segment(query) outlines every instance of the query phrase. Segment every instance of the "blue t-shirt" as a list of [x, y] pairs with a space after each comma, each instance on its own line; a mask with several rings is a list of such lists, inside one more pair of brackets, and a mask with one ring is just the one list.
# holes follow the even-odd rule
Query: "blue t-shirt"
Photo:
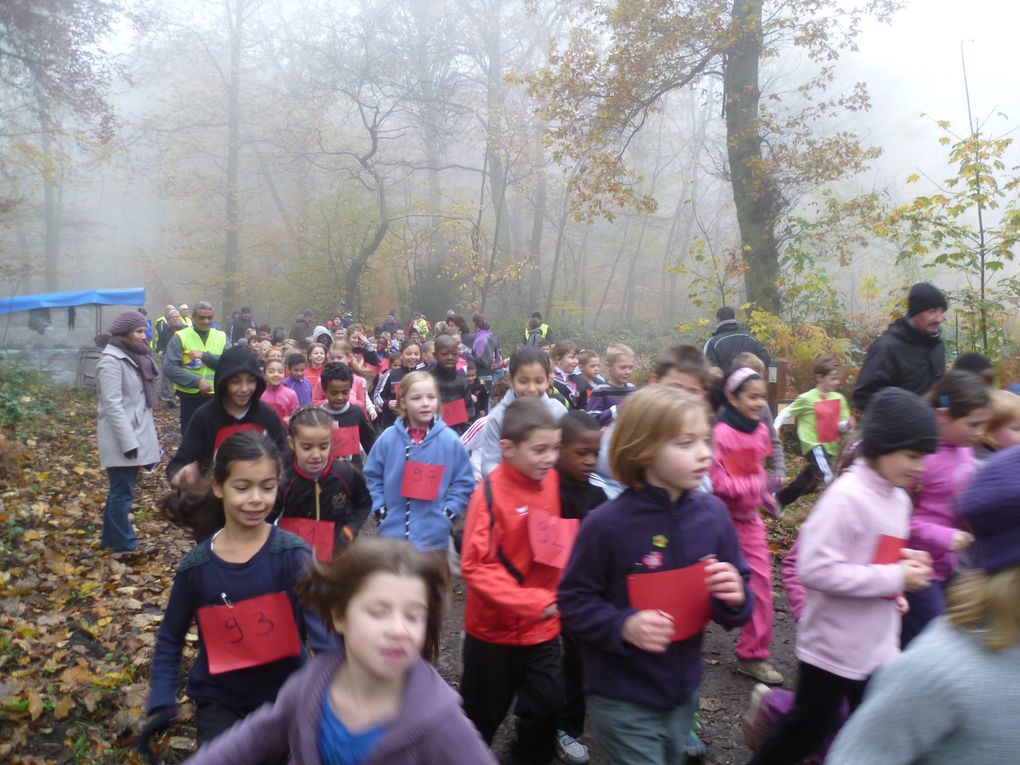
[[321, 720], [318, 733], [319, 754], [323, 765], [358, 765], [365, 761], [382, 736], [387, 725], [377, 726], [356, 734], [349, 731], [343, 723], [335, 715], [329, 703], [329, 695], [328, 690], [323, 699]]

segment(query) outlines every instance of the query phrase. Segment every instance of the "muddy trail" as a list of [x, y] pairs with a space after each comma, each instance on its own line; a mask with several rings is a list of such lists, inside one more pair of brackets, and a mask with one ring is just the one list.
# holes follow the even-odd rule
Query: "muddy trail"
[[[50, 404], [51, 418], [23, 430], [15, 441], [0, 437], [0, 761], [8, 763], [142, 763], [130, 748], [144, 715], [152, 650], [177, 563], [192, 544], [186, 534], [160, 518], [155, 505], [165, 490], [165, 463], [141, 475], [136, 492], [135, 524], [145, 552], [131, 557], [116, 556], [98, 548], [106, 480], [98, 465], [95, 443], [95, 402], [91, 397], [68, 394]], [[710, 745], [706, 763], [743, 763], [748, 758], [739, 723], [754, 681], [733, 672], [735, 635], [711, 626], [706, 633], [704, 653], [705, 672], [700, 715], [703, 739]], [[464, 586], [456, 579], [446, 622], [439, 670], [454, 687], [458, 684]], [[182, 762], [193, 748], [192, 704], [182, 703], [180, 721], [157, 743], [164, 763]], [[773, 648], [775, 665], [787, 676], [787, 688], [794, 681], [793, 627], [778, 590]], [[176, 410], [161, 409], [156, 416], [163, 449], [170, 454], [178, 443]], [[769, 522], [774, 553], [781, 554], [789, 545], [797, 524]], [[497, 753], [507, 744], [507, 724], [494, 742]], [[189, 666], [195, 655], [194, 647], [185, 650], [184, 667]], [[593, 744], [592, 763], [604, 762]]]

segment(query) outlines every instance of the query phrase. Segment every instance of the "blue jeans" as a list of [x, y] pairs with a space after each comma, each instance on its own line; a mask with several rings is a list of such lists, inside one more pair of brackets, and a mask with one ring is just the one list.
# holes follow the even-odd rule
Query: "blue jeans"
[[944, 582], [934, 581], [927, 587], [918, 591], [906, 593], [906, 598], [910, 607], [908, 612], [903, 615], [900, 640], [901, 644], [901, 649], [905, 649], [911, 641], [921, 633], [930, 622], [943, 614], [946, 609], [945, 599], [943, 591]]
[[586, 697], [586, 705], [595, 736], [607, 762], [613, 765], [684, 765], [686, 758], [685, 748], [695, 712], [694, 698], [679, 706], [668, 710], [660, 710], [629, 702], [589, 693]]
[[135, 466], [107, 468], [109, 483], [109, 489], [103, 513], [103, 526], [100, 546], [119, 552], [135, 550], [138, 545], [138, 540], [129, 518], [133, 497], [133, 492], [137, 478], [139, 468]]

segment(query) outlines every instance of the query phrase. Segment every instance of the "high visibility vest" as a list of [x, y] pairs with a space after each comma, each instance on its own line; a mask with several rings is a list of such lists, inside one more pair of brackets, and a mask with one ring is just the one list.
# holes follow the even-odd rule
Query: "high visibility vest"
[[166, 316], [160, 315], [153, 324], [153, 331], [152, 336], [149, 341], [149, 346], [151, 350], [156, 350], [159, 337], [169, 326]]
[[[202, 361], [191, 359], [189, 353], [193, 350], [220, 356], [226, 347], [226, 333], [216, 329], [210, 329], [204, 344], [200, 336], [191, 326], [179, 330], [176, 334], [181, 337], [182, 347], [182, 364], [183, 368], [207, 381], [211, 387], [214, 384], [215, 370], [205, 365]], [[179, 392], [189, 394], [199, 393], [199, 389], [195, 387], [183, 387], [175, 383], [172, 387]], [[211, 388], [210, 393], [215, 392]]]
[[[547, 339], [549, 328], [548, 324], [543, 323], [539, 327], [540, 332], [543, 339]], [[524, 334], [525, 342], [529, 339], [530, 331], [526, 325], [524, 330]]]

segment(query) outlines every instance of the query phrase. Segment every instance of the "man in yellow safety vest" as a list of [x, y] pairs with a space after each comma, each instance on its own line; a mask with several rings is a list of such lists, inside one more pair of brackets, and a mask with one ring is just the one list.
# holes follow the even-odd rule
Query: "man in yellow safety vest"
[[199, 407], [214, 397], [213, 386], [216, 364], [228, 344], [227, 336], [223, 331], [212, 328], [214, 312], [212, 304], [206, 301], [199, 301], [192, 310], [193, 326], [185, 327], [174, 334], [167, 346], [164, 358], [164, 372], [171, 381], [180, 401], [180, 413], [181, 433], [185, 432], [192, 415]]
[[[549, 325], [543, 322], [542, 315], [539, 311], [534, 311], [529, 318], [538, 320], [538, 328], [541, 333], [541, 339], [552, 343], [549, 329]], [[525, 342], [529, 341], [531, 330], [527, 322], [524, 331]]]

